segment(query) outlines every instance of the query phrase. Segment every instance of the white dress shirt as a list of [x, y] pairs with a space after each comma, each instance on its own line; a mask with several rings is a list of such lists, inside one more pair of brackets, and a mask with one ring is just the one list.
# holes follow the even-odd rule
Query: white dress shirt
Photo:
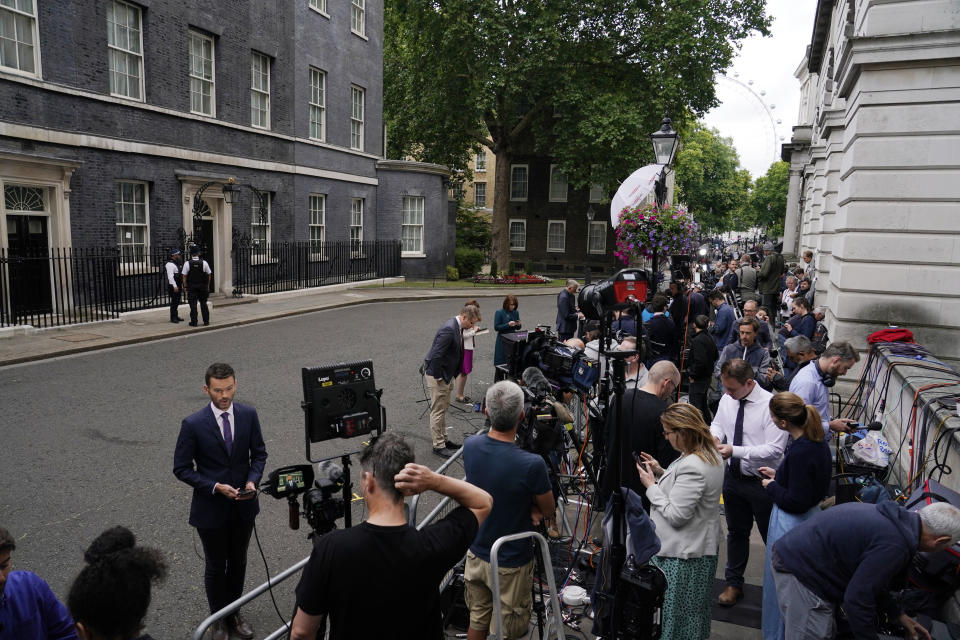
[[[765, 466], [776, 469], [782, 460], [789, 434], [775, 425], [770, 414], [769, 405], [772, 394], [756, 384], [753, 390], [746, 398], [747, 402], [744, 409], [742, 444], [733, 446], [732, 457], [740, 459], [742, 475], [759, 476], [758, 468]], [[736, 420], [741, 402], [724, 393], [719, 403], [718, 409], [710, 428], [713, 435], [723, 443], [733, 444]]]
[[226, 410], [221, 410], [211, 401], [210, 406], [215, 418], [222, 437], [226, 440], [223, 427], [222, 414], [226, 412], [229, 416], [229, 420], [231, 428], [231, 439], [235, 438], [236, 434], [236, 425], [234, 417], [234, 408], [232, 403]]

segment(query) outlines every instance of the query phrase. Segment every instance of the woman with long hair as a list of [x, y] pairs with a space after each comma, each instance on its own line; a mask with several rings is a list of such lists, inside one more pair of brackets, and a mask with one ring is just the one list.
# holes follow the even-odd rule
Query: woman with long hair
[[[477, 332], [477, 327], [475, 327], [462, 331], [463, 345], [463, 352], [461, 366], [461, 370], [456, 379], [455, 390], [455, 400], [459, 403], [472, 403], [472, 399], [465, 395], [467, 376], [472, 372], [473, 356], [475, 345], [475, 336]], [[471, 305], [479, 308], [479, 303], [474, 299], [466, 301], [465, 305]], [[477, 321], [481, 321], [479, 315]]]
[[124, 527], [117, 526], [103, 532], [91, 544], [83, 556], [87, 564], [73, 581], [68, 597], [68, 607], [75, 621], [79, 637], [83, 640], [150, 640], [150, 636], [141, 633], [151, 597], [151, 584], [166, 577], [166, 564], [159, 550], [137, 546], [134, 534]]
[[763, 476], [762, 485], [774, 502], [769, 521], [766, 543], [766, 557], [764, 570], [762, 616], [762, 631], [765, 640], [783, 640], [784, 628], [778, 604], [771, 569], [771, 551], [776, 541], [795, 526], [808, 519], [820, 510], [819, 503], [826, 496], [831, 476], [831, 457], [828, 444], [824, 440], [824, 433], [820, 415], [815, 407], [805, 404], [800, 396], [790, 392], [782, 392], [774, 395], [769, 404], [771, 417], [778, 428], [790, 433], [783, 460], [777, 470], [762, 466], [758, 471]]
[[666, 574], [667, 585], [662, 612], [662, 640], [701, 640], [709, 637], [712, 606], [712, 589], [716, 573], [720, 536], [720, 518], [719, 503], [723, 484], [724, 466], [713, 437], [699, 410], [691, 404], [674, 403], [661, 416], [664, 439], [681, 455], [664, 470], [649, 451], [641, 453], [637, 470], [651, 505], [650, 514], [661, 542], [660, 552], [650, 560]]
[[494, 367], [502, 364], [506, 364], [506, 360], [502, 344], [502, 335], [519, 331], [521, 326], [518, 310], [518, 298], [514, 295], [510, 294], [505, 297], [502, 305], [502, 309], [496, 311], [494, 322], [494, 328], [497, 334], [495, 346], [494, 361]]

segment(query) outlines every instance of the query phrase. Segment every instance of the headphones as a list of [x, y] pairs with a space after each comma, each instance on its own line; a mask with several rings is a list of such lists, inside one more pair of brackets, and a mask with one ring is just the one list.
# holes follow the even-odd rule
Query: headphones
[[824, 386], [828, 388], [832, 387], [836, 384], [836, 380], [832, 374], [823, 372], [819, 365], [819, 358], [816, 358], [813, 362], [821, 381]]

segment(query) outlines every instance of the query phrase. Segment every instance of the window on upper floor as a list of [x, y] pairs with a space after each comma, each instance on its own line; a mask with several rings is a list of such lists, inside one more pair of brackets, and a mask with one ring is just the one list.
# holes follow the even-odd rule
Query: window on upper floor
[[36, 44], [38, 40], [35, 0], [0, 0], [0, 67], [32, 75], [39, 75], [37, 56], [39, 52]]
[[356, 86], [351, 86], [351, 121], [350, 148], [363, 151], [364, 146], [364, 124], [365, 102], [365, 90]]
[[487, 166], [486, 155], [485, 151], [482, 151], [476, 155], [475, 164], [475, 171], [480, 172], [486, 171]]
[[555, 165], [551, 165], [550, 170], [549, 201], [554, 202], [567, 202], [568, 183], [566, 175]]
[[144, 97], [142, 30], [142, 13], [140, 7], [118, 0], [110, 0], [107, 5], [108, 49], [110, 74], [109, 78], [110, 94], [142, 101]]
[[351, 0], [351, 31], [361, 36], [365, 36], [365, 0]]
[[404, 196], [402, 207], [401, 242], [402, 242], [401, 253], [407, 255], [423, 255], [424, 221], [424, 210], [425, 198], [420, 196]]
[[310, 99], [309, 103], [310, 115], [310, 138], [322, 141], [325, 139], [325, 104], [326, 74], [322, 71], [310, 66], [309, 71]]
[[215, 116], [214, 63], [214, 40], [210, 37], [194, 31], [189, 31], [189, 67], [191, 112], [203, 115]]
[[510, 201], [526, 201], [528, 193], [528, 165], [524, 164], [515, 164], [511, 166], [511, 174]]
[[478, 207], [486, 207], [486, 192], [487, 182], [474, 182], [474, 204]]
[[116, 181], [115, 202], [116, 220], [115, 220], [117, 244], [120, 254], [121, 262], [131, 264], [144, 264], [147, 259], [147, 253], [149, 242], [148, 189], [145, 182], [125, 181]]
[[259, 128], [270, 129], [270, 58], [262, 53], [252, 52], [251, 61], [251, 125]]

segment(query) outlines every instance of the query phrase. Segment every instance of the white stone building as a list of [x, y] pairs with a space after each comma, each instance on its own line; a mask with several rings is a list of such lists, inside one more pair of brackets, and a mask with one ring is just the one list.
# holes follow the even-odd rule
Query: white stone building
[[799, 124], [782, 157], [792, 163], [783, 253], [798, 255], [805, 249], [813, 249], [818, 271], [816, 301], [829, 307], [828, 323], [832, 339], [846, 339], [862, 349], [869, 333], [892, 324], [910, 328], [921, 343], [948, 363], [960, 363], [960, 20], [960, 1], [950, 0], [819, 0], [811, 42], [796, 75], [802, 86]]

